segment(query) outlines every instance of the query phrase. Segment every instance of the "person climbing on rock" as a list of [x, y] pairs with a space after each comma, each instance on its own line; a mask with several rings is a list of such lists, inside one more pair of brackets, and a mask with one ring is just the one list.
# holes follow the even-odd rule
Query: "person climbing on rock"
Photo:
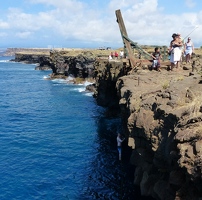
[[125, 139], [124, 137], [122, 140], [121, 135], [122, 134], [118, 133], [117, 138], [117, 147], [119, 155], [119, 160], [121, 160], [122, 152], [122, 143]]

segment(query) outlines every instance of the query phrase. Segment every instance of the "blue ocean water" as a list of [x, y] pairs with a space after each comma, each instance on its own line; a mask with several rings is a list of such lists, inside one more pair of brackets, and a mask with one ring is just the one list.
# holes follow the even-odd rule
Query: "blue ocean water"
[[84, 92], [86, 85], [74, 85], [62, 80], [55, 80], [53, 81], [45, 79], [52, 71], [34, 71], [35, 65], [9, 62], [10, 57], [1, 57], [0, 60], [0, 169], [0, 200], [6, 200], [45, 199], [64, 200], [68, 199], [72, 200], [93, 199], [140, 199], [139, 190], [132, 185], [133, 177], [131, 167], [128, 163], [129, 158], [122, 162], [118, 161], [116, 146], [116, 132], [120, 128], [120, 119], [108, 119], [104, 117], [104, 108], [98, 107], [91, 93]]

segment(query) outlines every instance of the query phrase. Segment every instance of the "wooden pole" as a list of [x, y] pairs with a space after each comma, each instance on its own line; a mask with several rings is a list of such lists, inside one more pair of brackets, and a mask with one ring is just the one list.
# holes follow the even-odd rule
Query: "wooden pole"
[[[117, 23], [119, 24], [119, 27], [123, 41], [124, 47], [126, 47], [127, 53], [128, 53], [129, 61], [130, 64], [133, 69], [135, 67], [137, 63], [146, 64], [151, 64], [152, 60], [149, 59], [150, 57], [152, 58], [150, 54], [143, 49], [134, 42], [128, 38], [128, 36], [123, 19], [120, 10], [117, 10], [115, 11], [117, 19]], [[137, 59], [135, 59], [133, 50], [131, 46], [132, 44], [140, 53], [144, 53], [145, 55], [149, 57], [147, 60]], [[169, 66], [170, 64], [170, 60], [166, 61], [165, 57], [166, 53], [165, 50], [166, 50], [164, 46], [164, 55], [163, 62], [160, 63], [163, 65]]]
[[135, 67], [136, 63], [136, 60], [135, 60], [133, 52], [131, 46], [130, 42], [124, 37], [122, 36], [124, 36], [128, 37], [124, 22], [122, 16], [121, 12], [120, 10], [116, 10], [115, 13], [117, 18], [117, 22], [119, 25], [120, 30], [123, 41], [123, 42], [125, 45], [127, 50], [130, 63], [132, 68]]

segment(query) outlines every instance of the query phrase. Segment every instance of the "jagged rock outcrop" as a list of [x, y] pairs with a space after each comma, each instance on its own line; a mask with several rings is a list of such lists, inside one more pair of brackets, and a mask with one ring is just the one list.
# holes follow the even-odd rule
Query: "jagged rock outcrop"
[[66, 78], [70, 75], [76, 78], [80, 78], [84, 79], [87, 78], [91, 78], [93, 77], [94, 69], [94, 62], [100, 51], [93, 53], [93, 51], [83, 50], [79, 49], [73, 50], [75, 49], [55, 50], [43, 51], [43, 49], [11, 49], [6, 51], [9, 51], [7, 52], [15, 51], [15, 57], [12, 61], [18, 62], [22, 62], [30, 64], [36, 64], [38, 65], [34, 68], [37, 70], [52, 70], [52, 74], [51, 74], [50, 78]]
[[67, 76], [71, 75], [74, 77], [85, 78], [94, 76], [93, 75], [93, 71], [94, 67], [93, 64], [95, 60], [95, 59], [91, 57], [90, 52], [86, 55], [80, 54], [74, 56], [70, 55], [69, 56], [67, 51], [51, 51], [50, 54], [50, 62], [52, 67], [51, 67], [53, 72], [52, 77], [59, 75], [68, 77]]
[[36, 64], [38, 65], [34, 68], [37, 70], [50, 70], [51, 68], [50, 57], [49, 52], [43, 53], [41, 53], [37, 51], [35, 53], [35, 51], [31, 53], [29, 52], [23, 52], [15, 53], [15, 57], [12, 61], [18, 62], [22, 62], [28, 64]]
[[[134, 183], [140, 186], [142, 195], [155, 197], [155, 199], [164, 200], [166, 199], [171, 200], [179, 199], [177, 200], [198, 200], [202, 199], [202, 176], [201, 172], [202, 168], [202, 94], [201, 59], [199, 55], [194, 61], [193, 65], [183, 64], [182, 68], [186, 67], [186, 70], [172, 71], [163, 70], [159, 72], [140, 69], [133, 70], [126, 70], [128, 75], [121, 76], [123, 70], [118, 63], [112, 65], [105, 63], [107, 67], [101, 66], [97, 67], [96, 82], [96, 88], [97, 92], [95, 96], [98, 103], [105, 106], [110, 105], [110, 101], [115, 102], [119, 101], [119, 106], [123, 124], [124, 133], [128, 139], [128, 144], [133, 150], [131, 157], [131, 163], [135, 166]], [[110, 98], [109, 86], [112, 95]], [[112, 87], [116, 82], [116, 88]]]
[[22, 62], [32, 64], [36, 64], [38, 65], [34, 68], [37, 70], [47, 70], [51, 69], [52, 71], [50, 78], [66, 78], [71, 75], [72, 76], [76, 78], [80, 78], [84, 79], [89, 78], [93, 78], [94, 74], [94, 63], [97, 57], [107, 56], [108, 52], [109, 51], [95, 50], [70, 49], [51, 50], [35, 49], [11, 49], [6, 51], [9, 51], [7, 52], [15, 51], [15, 57], [12, 61], [18, 62]]

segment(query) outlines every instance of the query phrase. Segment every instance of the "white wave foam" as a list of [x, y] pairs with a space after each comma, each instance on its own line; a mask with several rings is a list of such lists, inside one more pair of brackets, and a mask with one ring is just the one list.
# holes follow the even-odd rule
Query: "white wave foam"
[[72, 91], [77, 91], [84, 94], [84, 95], [89, 96], [91, 96], [95, 93], [91, 92], [90, 93], [87, 89], [86, 91], [86, 87], [82, 86], [84, 87], [80, 87], [72, 89]]
[[67, 83], [66, 79], [53, 79], [52, 82], [61, 83]]
[[85, 92], [85, 87], [78, 87], [80, 88], [76, 88], [72, 89], [72, 91]]
[[93, 96], [93, 92], [87, 92], [83, 94], [86, 96]]
[[79, 88], [78, 91], [80, 92], [84, 92], [85, 90], [85, 88]]
[[[93, 94], [93, 93], [86, 90], [86, 86], [90, 85], [91, 84], [93, 83], [86, 81], [82, 84], [75, 84], [71, 81], [75, 78], [69, 77], [66, 79], [54, 79], [50, 81], [54, 82], [54, 85], [67, 84], [69, 85], [70, 84], [75, 87], [70, 89], [71, 91], [75, 91], [81, 93], [82, 93], [87, 96], [92, 96]], [[46, 75], [42, 78], [47, 79], [51, 78], [48, 76], [50, 75]]]
[[73, 81], [71, 81], [75, 79], [74, 78], [70, 76], [65, 79], [58, 79], [60, 78], [56, 79], [52, 79], [51, 81], [62, 84], [73, 84]]
[[50, 81], [55, 82], [59, 82], [61, 80], [59, 79], [53, 79]]
[[74, 78], [70, 76], [67, 78], [65, 79], [68, 81], [72, 81]]
[[93, 82], [89, 82], [87, 81], [83, 84], [86, 86], [93, 84]]
[[42, 77], [44, 78], [42, 79], [49, 79], [50, 77], [46, 75]]
[[77, 84], [79, 85], [87, 86], [93, 84], [93, 82], [84, 81], [86, 82], [82, 83]]
[[10, 60], [0, 60], [0, 62], [5, 63], [6, 62], [10, 62]]

